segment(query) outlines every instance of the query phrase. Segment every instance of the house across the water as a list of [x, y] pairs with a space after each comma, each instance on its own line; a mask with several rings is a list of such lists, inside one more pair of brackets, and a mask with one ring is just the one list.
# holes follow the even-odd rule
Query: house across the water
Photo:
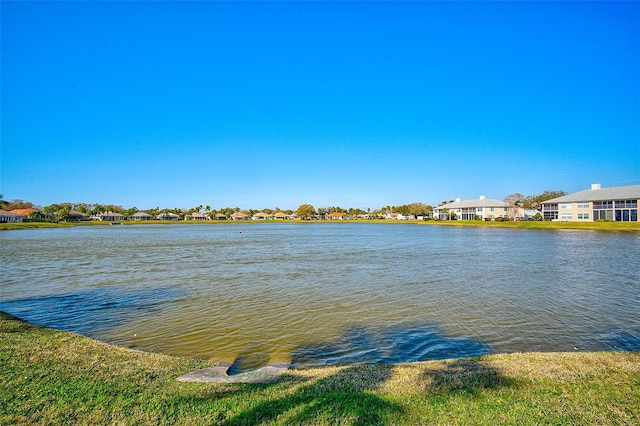
[[458, 200], [434, 208], [434, 218], [441, 220], [450, 220], [454, 219], [465, 220], [494, 220], [498, 218], [505, 219], [520, 219], [523, 215], [522, 209], [516, 206], [500, 200], [493, 199], [489, 199], [484, 196], [480, 196], [479, 199], [471, 200]]
[[544, 218], [548, 220], [571, 221], [595, 221], [599, 220], [633, 222], [638, 222], [638, 205], [640, 201], [640, 185], [622, 186], [618, 187], [602, 188], [600, 184], [592, 184], [590, 189], [544, 201], [542, 205], [542, 213]]

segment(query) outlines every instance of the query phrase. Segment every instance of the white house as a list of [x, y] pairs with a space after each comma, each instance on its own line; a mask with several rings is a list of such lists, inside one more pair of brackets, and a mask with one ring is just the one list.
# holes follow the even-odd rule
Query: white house
[[578, 192], [548, 200], [541, 203], [543, 217], [547, 220], [572, 221], [593, 221], [600, 220], [634, 222], [638, 222], [638, 205], [640, 201], [640, 185], [622, 186], [618, 187], [602, 188], [600, 184], [592, 184], [591, 189]]
[[498, 218], [513, 219], [522, 217], [522, 209], [500, 200], [493, 199], [489, 199], [484, 196], [480, 196], [479, 199], [471, 200], [462, 200], [458, 199], [454, 202], [448, 203], [434, 208], [434, 218], [442, 220], [450, 220], [454, 219], [465, 220], [494, 220]]
[[166, 212], [168, 213], [162, 213], [156, 216], [157, 219], [160, 220], [176, 221], [180, 219], [179, 215], [178, 215], [174, 213]]
[[204, 215], [198, 212], [193, 212], [193, 213], [186, 215], [185, 216], [185, 220], [191, 220], [200, 221], [207, 220], [207, 217]]
[[23, 222], [23, 216], [3, 210], [0, 209], [0, 223], [12, 223]]
[[124, 216], [121, 214], [115, 212], [107, 211], [106, 212], [102, 212], [92, 216], [91, 218], [95, 220], [104, 221], [119, 221], [124, 220]]

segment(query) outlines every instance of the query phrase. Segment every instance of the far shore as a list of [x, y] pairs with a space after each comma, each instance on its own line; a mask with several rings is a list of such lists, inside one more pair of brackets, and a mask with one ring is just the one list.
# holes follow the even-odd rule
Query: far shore
[[[120, 225], [130, 226], [135, 225], [164, 225], [168, 226], [191, 225], [237, 225], [248, 226], [256, 224], [320, 224], [372, 224], [409, 225], [477, 227], [523, 229], [562, 230], [616, 231], [621, 232], [640, 232], [640, 222], [574, 222], [552, 221], [473, 221], [453, 220], [449, 221], [429, 220], [425, 221], [413, 220], [402, 220], [375, 219], [371, 220], [243, 220], [239, 221], [229, 220], [183, 221], [162, 221], [158, 220], [142, 221], [128, 221], [116, 222]], [[109, 226], [113, 222], [103, 221], [81, 221], [79, 222], [34, 222], [0, 223], [0, 230], [12, 230], [42, 228], [65, 228], [79, 226]]]

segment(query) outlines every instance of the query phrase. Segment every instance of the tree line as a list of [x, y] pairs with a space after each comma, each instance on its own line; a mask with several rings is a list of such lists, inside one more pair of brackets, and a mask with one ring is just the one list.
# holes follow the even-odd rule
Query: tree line
[[[228, 217], [238, 212], [242, 212], [250, 216], [262, 212], [272, 215], [281, 212], [287, 215], [294, 214], [303, 219], [309, 219], [315, 217], [322, 217], [331, 213], [344, 213], [352, 217], [363, 215], [370, 217], [382, 217], [389, 213], [397, 213], [406, 216], [418, 216], [431, 217], [434, 207], [428, 204], [418, 202], [402, 205], [387, 205], [373, 211], [369, 208], [365, 210], [358, 208], [343, 208], [339, 206], [321, 207], [317, 208], [310, 204], [302, 204], [295, 210], [275, 208], [253, 209], [241, 209], [237, 207], [225, 207], [216, 209], [208, 205], [201, 204], [187, 209], [179, 208], [164, 208], [156, 207], [142, 210], [135, 207], [124, 208], [120, 205], [92, 203], [56, 203], [42, 207], [38, 206], [31, 202], [18, 199], [5, 201], [0, 194], [0, 209], [9, 211], [17, 209], [35, 209], [27, 219], [32, 220], [66, 221], [71, 217], [72, 212], [77, 211], [89, 216], [95, 215], [109, 211], [121, 214], [128, 220], [135, 214], [142, 211], [154, 216], [165, 213], [172, 213], [178, 215], [182, 220], [186, 216], [196, 212], [213, 219], [219, 213]], [[567, 194], [563, 191], [547, 190], [540, 194], [525, 196], [519, 193], [511, 194], [505, 197], [504, 201], [526, 209], [535, 210], [541, 210], [541, 202]], [[442, 205], [453, 202], [444, 200], [438, 205]]]

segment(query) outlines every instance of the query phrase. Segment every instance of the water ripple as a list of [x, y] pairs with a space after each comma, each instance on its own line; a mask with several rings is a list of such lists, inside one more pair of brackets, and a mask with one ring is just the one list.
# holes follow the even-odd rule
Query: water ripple
[[637, 307], [640, 300], [640, 239], [636, 234], [572, 232], [369, 224], [271, 224], [145, 226], [29, 230], [2, 233], [0, 308], [25, 319], [131, 347], [234, 363], [237, 370], [269, 360], [291, 362], [299, 366], [337, 363], [394, 362], [472, 355], [490, 352], [625, 349], [640, 349], [640, 318]]

